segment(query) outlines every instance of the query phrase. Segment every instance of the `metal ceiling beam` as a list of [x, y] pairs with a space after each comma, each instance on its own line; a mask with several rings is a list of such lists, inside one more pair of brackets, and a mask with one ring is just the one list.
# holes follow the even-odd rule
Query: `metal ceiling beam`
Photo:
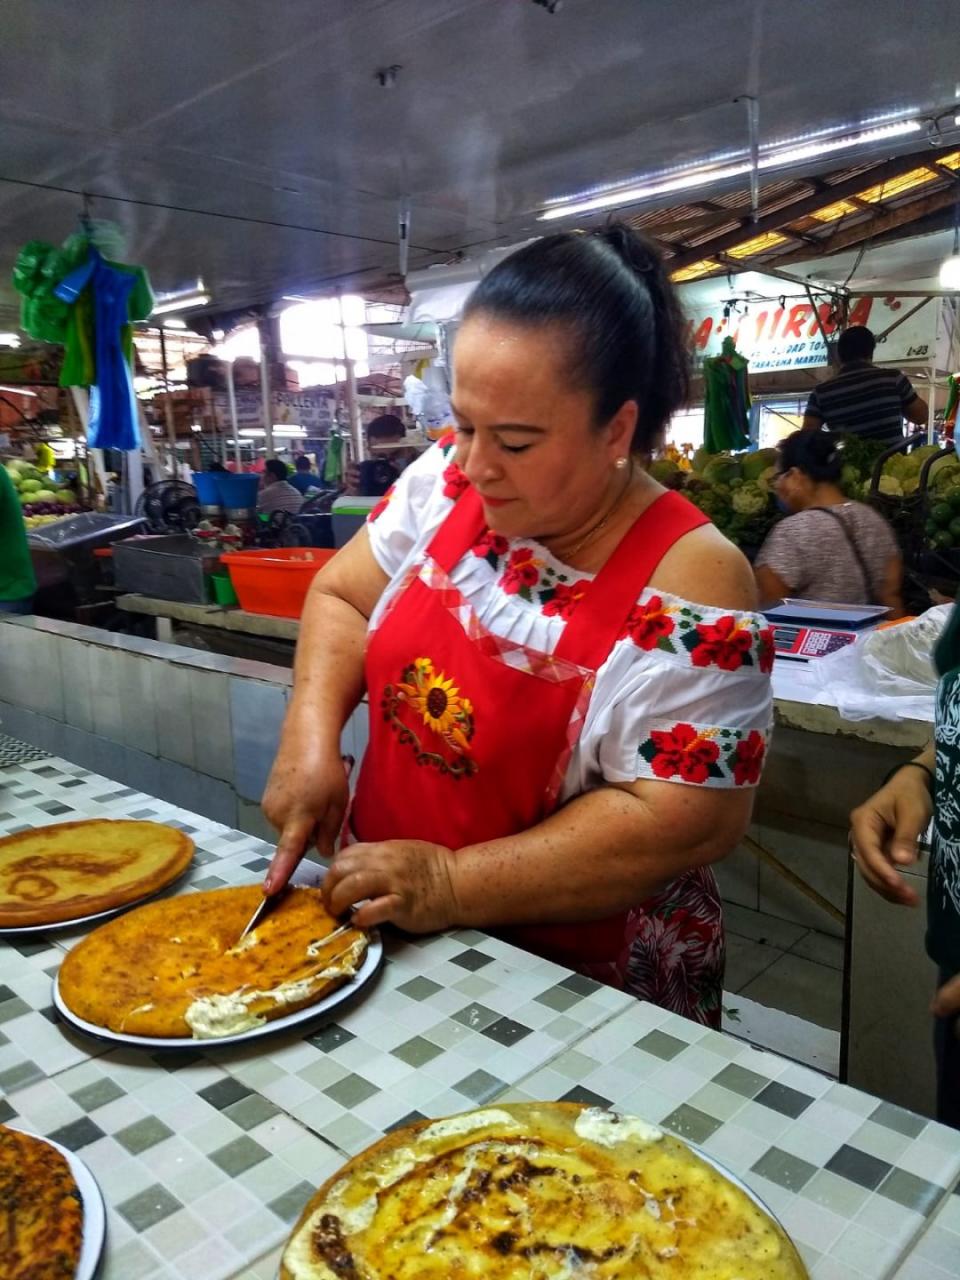
[[798, 250], [780, 256], [777, 260], [781, 266], [797, 261], [803, 261], [813, 256], [822, 256], [836, 253], [876, 236], [909, 224], [936, 211], [953, 205], [956, 200], [956, 194], [952, 187], [931, 194], [878, 215], [870, 220], [862, 222], [820, 240], [815, 248]]
[[[914, 153], [877, 166], [869, 172], [862, 172], [844, 182], [830, 185], [824, 190], [815, 192], [774, 212], [764, 215], [755, 223], [748, 223], [750, 239], [767, 231], [774, 231], [831, 203], [854, 196], [859, 192], [876, 183], [889, 181], [918, 167], [918, 156]], [[670, 271], [680, 270], [701, 260], [733, 247], [742, 242], [746, 227], [742, 226], [733, 231], [726, 232], [670, 259]]]

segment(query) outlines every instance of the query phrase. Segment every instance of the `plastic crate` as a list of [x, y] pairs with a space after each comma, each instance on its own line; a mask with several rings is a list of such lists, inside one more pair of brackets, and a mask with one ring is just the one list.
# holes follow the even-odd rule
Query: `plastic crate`
[[252, 613], [297, 619], [301, 616], [307, 593], [314, 576], [336, 553], [331, 549], [298, 547], [224, 553], [220, 561], [227, 566], [242, 609]]

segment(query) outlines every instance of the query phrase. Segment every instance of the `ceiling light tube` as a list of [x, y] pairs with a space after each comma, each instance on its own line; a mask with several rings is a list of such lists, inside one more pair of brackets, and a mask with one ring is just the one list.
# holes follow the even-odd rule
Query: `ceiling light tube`
[[[552, 205], [539, 215], [539, 221], [550, 221], [559, 218], [637, 202], [663, 194], [705, 186], [711, 183], [749, 173], [751, 167], [748, 160], [718, 167], [700, 166], [625, 187], [607, 189], [589, 197]], [[911, 119], [872, 126], [834, 138], [824, 138], [801, 145], [782, 146], [761, 151], [758, 168], [766, 170], [808, 161], [823, 155], [893, 137], [902, 136], [922, 131], [922, 121]]]
[[188, 308], [207, 305], [211, 300], [211, 296], [205, 292], [196, 292], [177, 298], [160, 302], [154, 306], [151, 316], [159, 315], [183, 310]]

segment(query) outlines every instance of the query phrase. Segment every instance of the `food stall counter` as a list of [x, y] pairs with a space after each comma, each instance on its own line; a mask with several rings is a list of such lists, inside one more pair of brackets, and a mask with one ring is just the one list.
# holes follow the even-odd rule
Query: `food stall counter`
[[[106, 1248], [101, 1280], [267, 1279], [275, 1275], [280, 1248], [310, 1193], [347, 1159], [401, 1123], [510, 1100], [575, 1100], [637, 1114], [698, 1145], [740, 1177], [774, 1210], [796, 1242], [814, 1280], [882, 1280], [922, 1248], [927, 1227], [950, 1201], [960, 1175], [960, 1144], [955, 1133], [781, 1057], [642, 1003], [475, 930], [418, 938], [385, 934], [386, 965], [362, 997], [337, 1011], [336, 1019], [246, 1045], [146, 1052], [90, 1039], [60, 1025], [51, 1004], [51, 981], [64, 955], [88, 930], [74, 927], [0, 939], [0, 1121], [51, 1137], [81, 1158], [99, 1182], [106, 1204]], [[271, 850], [265, 843], [54, 757], [31, 751], [0, 770], [0, 834], [88, 817], [148, 819], [180, 827], [196, 843], [196, 856], [179, 893], [254, 882], [262, 876]]]

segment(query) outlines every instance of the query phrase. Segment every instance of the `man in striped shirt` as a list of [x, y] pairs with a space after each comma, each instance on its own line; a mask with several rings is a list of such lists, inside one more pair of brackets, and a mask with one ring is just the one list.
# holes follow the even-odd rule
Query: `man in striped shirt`
[[927, 425], [928, 407], [902, 371], [872, 364], [876, 341], [872, 332], [864, 326], [853, 326], [842, 332], [836, 345], [841, 366], [839, 374], [819, 384], [810, 394], [802, 425], [804, 430], [820, 430], [825, 424], [831, 432], [855, 435], [892, 446], [903, 438], [903, 419], [918, 425]]

